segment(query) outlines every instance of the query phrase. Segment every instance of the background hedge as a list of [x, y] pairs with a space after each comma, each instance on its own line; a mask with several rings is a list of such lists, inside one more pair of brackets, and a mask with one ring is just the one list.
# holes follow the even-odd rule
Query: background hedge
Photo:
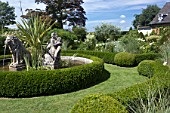
[[85, 56], [90, 59], [94, 61], [93, 63], [73, 67], [69, 68], [54, 70], [48, 70], [50, 71], [45, 70], [39, 71], [35, 71], [7, 72], [1, 72], [0, 77], [0, 97], [29, 97], [46, 95], [50, 95], [64, 93], [82, 89], [82, 88], [86, 88], [92, 85], [93, 85], [99, 81], [106, 78], [105, 74], [103, 61], [101, 59], [91, 56], [83, 55], [85, 58]]
[[102, 59], [103, 59], [103, 60], [105, 63], [114, 64], [114, 58], [116, 54], [116, 53], [103, 52], [95, 51], [90, 51], [76, 50], [69, 50], [67, 51], [62, 51], [63, 56], [64, 55], [70, 53], [75, 54], [79, 54], [77, 53], [82, 54], [86, 54], [98, 57]]
[[80, 100], [76, 103], [71, 111], [71, 113], [128, 113], [123, 105], [116, 100], [109, 96], [98, 94], [94, 94], [87, 96], [84, 98]]
[[141, 61], [146, 60], [155, 60], [161, 57], [161, 55], [157, 53], [144, 53], [140, 54], [136, 54], [135, 56], [135, 60], [137, 66]]

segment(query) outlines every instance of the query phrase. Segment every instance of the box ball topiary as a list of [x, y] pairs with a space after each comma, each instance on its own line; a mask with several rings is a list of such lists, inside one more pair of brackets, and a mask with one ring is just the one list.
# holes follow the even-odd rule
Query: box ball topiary
[[135, 54], [130, 53], [126, 52], [119, 52], [121, 53], [117, 53], [114, 58], [114, 61], [116, 65], [126, 67], [131, 67], [135, 65]]
[[158, 65], [160, 64], [152, 60], [145, 60], [141, 62], [140, 62], [137, 68], [139, 74], [150, 78], [153, 76], [157, 68], [159, 68]]
[[109, 96], [98, 94], [94, 94], [87, 96], [84, 98], [78, 101], [74, 106], [71, 111], [71, 113], [128, 113], [124, 106], [121, 103]]

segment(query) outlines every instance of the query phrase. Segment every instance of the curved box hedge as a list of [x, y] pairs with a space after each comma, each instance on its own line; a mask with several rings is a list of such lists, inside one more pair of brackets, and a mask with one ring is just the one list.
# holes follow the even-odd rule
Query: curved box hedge
[[106, 63], [114, 64], [114, 58], [116, 54], [116, 53], [105, 52], [95, 51], [91, 51], [85, 50], [87, 51], [81, 50], [68, 50], [66, 51], [62, 51], [62, 54], [65, 55], [69, 53], [72, 54], [78, 54], [76, 53], [82, 54], [86, 54], [98, 57], [99, 58], [104, 59], [102, 60]]
[[99, 81], [105, 77], [104, 72], [104, 67], [103, 60], [100, 59], [96, 57], [84, 55], [82, 56], [90, 59], [94, 61], [92, 63], [74, 67], [61, 69], [55, 70], [47, 70], [35, 71], [7, 72], [0, 72], [0, 97], [31, 97], [35, 96], [52, 95], [56, 94], [65, 93], [82, 89], [82, 88], [86, 88], [94, 84]]

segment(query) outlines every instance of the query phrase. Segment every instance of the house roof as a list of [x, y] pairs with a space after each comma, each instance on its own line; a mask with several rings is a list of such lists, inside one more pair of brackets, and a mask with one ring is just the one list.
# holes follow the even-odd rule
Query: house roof
[[167, 2], [164, 6], [155, 17], [150, 23], [150, 25], [157, 25], [166, 24], [170, 24], [170, 2]]

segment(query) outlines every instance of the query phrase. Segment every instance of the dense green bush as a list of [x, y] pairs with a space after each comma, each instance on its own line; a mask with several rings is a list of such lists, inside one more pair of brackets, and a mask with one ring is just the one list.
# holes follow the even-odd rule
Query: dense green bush
[[95, 51], [90, 51], [76, 50], [70, 50], [68, 51], [62, 51], [63, 56], [64, 55], [70, 53], [75, 54], [79, 53], [82, 54], [86, 54], [98, 57], [102, 59], [104, 59], [102, 60], [106, 63], [114, 64], [114, 58], [116, 53], [103, 52]]
[[146, 60], [154, 60], [160, 57], [160, 54], [156, 53], [143, 53], [141, 54], [136, 54], [135, 59], [136, 65], [138, 65], [141, 61]]
[[137, 69], [140, 76], [141, 75], [146, 76], [150, 78], [151, 77], [154, 75], [156, 69], [154, 68], [157, 68], [157, 63], [155, 61], [151, 60], [145, 60], [141, 62], [140, 62]]
[[135, 54], [133, 54], [126, 52], [119, 52], [121, 53], [117, 53], [114, 58], [114, 63], [119, 66], [130, 67], [134, 66], [135, 64]]
[[158, 90], [160, 91], [166, 89], [164, 90], [170, 91], [170, 72], [169, 68], [162, 65], [158, 65], [161, 67], [156, 71], [155, 70], [154, 76], [152, 78], [145, 82], [144, 83], [136, 84], [132, 86], [127, 88], [114, 93], [108, 94], [110, 96], [122, 103], [125, 107], [126, 105], [126, 109], [129, 110], [132, 108], [135, 109], [136, 106], [135, 105], [141, 101], [142, 98], [142, 101], [146, 102], [148, 95], [148, 91], [153, 91]]
[[116, 100], [109, 96], [97, 94], [93, 94], [93, 95], [86, 96], [86, 97], [81, 100], [80, 100], [76, 103], [71, 111], [71, 113], [128, 113], [123, 105]]
[[45, 95], [50, 95], [64, 93], [73, 91], [88, 87], [100, 81], [105, 78], [103, 61], [100, 58], [84, 55], [83, 56], [93, 60], [93, 62], [92, 63], [74, 67], [61, 69], [55, 70], [47, 70], [35, 71], [7, 72], [1, 72], [0, 77], [0, 97], [29, 97]]

